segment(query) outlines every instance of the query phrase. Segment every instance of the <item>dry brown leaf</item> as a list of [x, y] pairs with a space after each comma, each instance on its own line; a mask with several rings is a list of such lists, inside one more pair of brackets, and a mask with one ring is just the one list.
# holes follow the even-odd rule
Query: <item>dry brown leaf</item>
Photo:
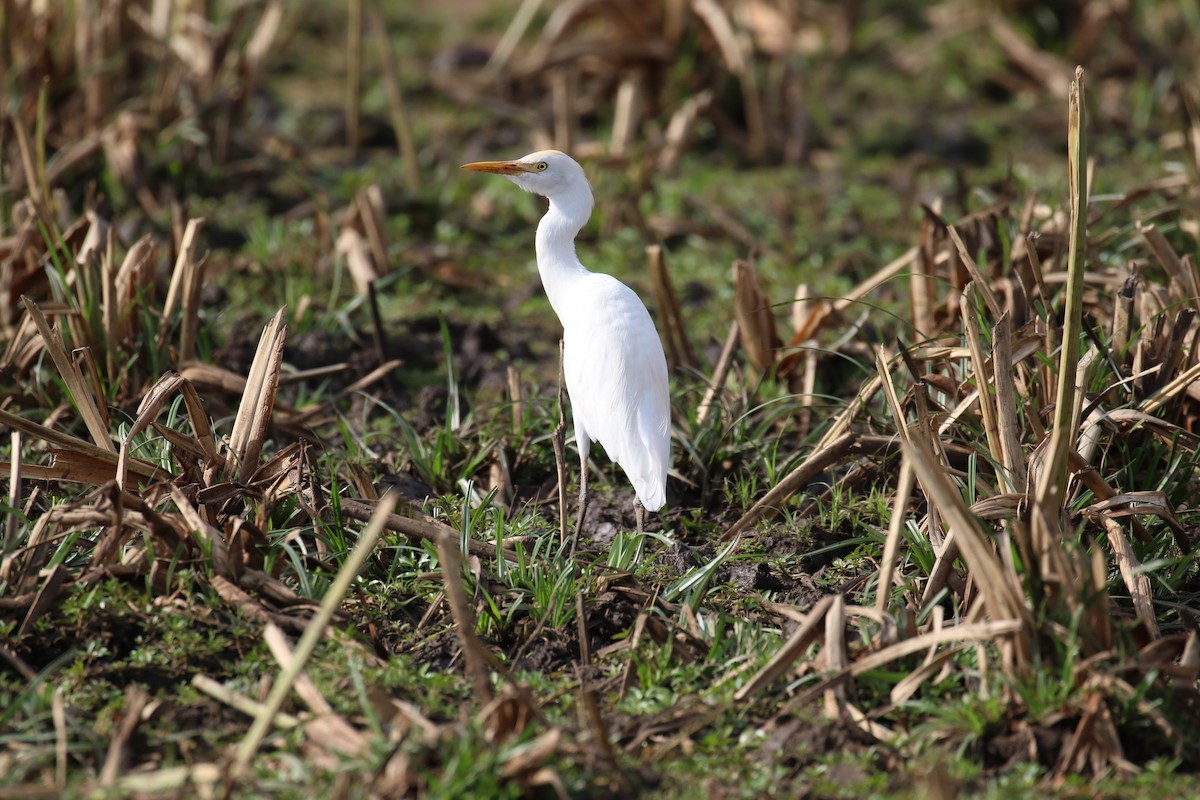
[[675, 367], [695, 368], [698, 364], [690, 342], [678, 298], [671, 280], [661, 246], [655, 244], [645, 247], [648, 262], [652, 288], [658, 313], [660, 328], [663, 330], [669, 364]]
[[734, 701], [743, 702], [752, 695], [756, 694], [776, 680], [800, 658], [819, 635], [825, 616], [834, 603], [834, 596], [828, 595], [819, 600], [807, 615], [804, 622], [798, 626], [788, 639], [756, 675], [744, 684], [734, 695]]
[[260, 456], [274, 407], [286, 332], [284, 321], [284, 309], [280, 309], [263, 330], [231, 432], [223, 477], [228, 480], [236, 475], [244, 484], [258, 467]]
[[739, 259], [733, 265], [735, 317], [738, 323], [743, 348], [750, 363], [760, 370], [768, 370], [775, 362], [776, 352], [780, 344], [770, 306], [760, 288], [756, 270], [752, 262]]
[[507, 760], [502, 767], [503, 773], [506, 777], [517, 777], [533, 771], [541, 767], [554, 756], [558, 755], [562, 734], [560, 729], [556, 727], [547, 731], [515, 751]]
[[[96, 445], [102, 449], [115, 454], [116, 450], [106, 426], [97, 406], [98, 399], [93, 395], [91, 387], [84, 382], [83, 378], [67, 355], [60, 332], [52, 331], [38, 305], [28, 298], [23, 298], [27, 312], [34, 322], [50, 355], [66, 386], [71, 399], [79, 412]], [[103, 402], [103, 398], [99, 398], [99, 402]]]

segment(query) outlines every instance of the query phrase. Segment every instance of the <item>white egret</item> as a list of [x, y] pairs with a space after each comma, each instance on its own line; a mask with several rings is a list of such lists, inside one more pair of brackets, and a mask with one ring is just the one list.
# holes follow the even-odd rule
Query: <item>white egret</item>
[[643, 507], [657, 512], [666, 502], [665, 489], [670, 451], [670, 412], [667, 365], [661, 341], [645, 305], [630, 288], [610, 275], [588, 271], [576, 256], [575, 237], [589, 219], [594, 203], [591, 187], [581, 166], [562, 151], [539, 151], [514, 160], [467, 163], [463, 169], [503, 175], [524, 190], [546, 197], [550, 206], [537, 227], [535, 242], [537, 265], [546, 294], [563, 327], [563, 370], [573, 416], [575, 434], [580, 456], [580, 495], [576, 537], [587, 503], [587, 461], [590, 442], [598, 441], [611, 459], [621, 466], [634, 488], [638, 531], [643, 529]]

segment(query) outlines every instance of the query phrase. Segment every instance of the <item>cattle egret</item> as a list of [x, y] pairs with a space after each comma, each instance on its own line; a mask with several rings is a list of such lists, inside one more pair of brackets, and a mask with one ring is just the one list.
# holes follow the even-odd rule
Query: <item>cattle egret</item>
[[643, 507], [657, 512], [664, 504], [670, 445], [670, 411], [667, 364], [660, 339], [645, 305], [631, 289], [610, 275], [588, 271], [576, 256], [575, 237], [589, 219], [594, 202], [588, 179], [579, 164], [561, 151], [539, 151], [513, 161], [493, 161], [465, 164], [463, 169], [503, 175], [524, 190], [546, 197], [550, 206], [537, 227], [535, 242], [538, 269], [546, 294], [563, 327], [563, 371], [573, 414], [575, 435], [580, 455], [580, 497], [576, 537], [587, 503], [587, 459], [591, 441], [599, 442], [611, 459], [621, 466], [635, 490], [638, 531], [643, 528]]

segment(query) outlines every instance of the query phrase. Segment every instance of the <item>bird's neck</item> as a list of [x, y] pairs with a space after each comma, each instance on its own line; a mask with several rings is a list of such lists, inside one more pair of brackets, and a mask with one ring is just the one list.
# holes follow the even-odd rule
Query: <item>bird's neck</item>
[[578, 258], [575, 251], [575, 237], [587, 221], [591, 212], [591, 204], [589, 196], [585, 202], [580, 201], [575, 203], [551, 200], [548, 211], [542, 218], [538, 226], [535, 240], [538, 269], [544, 288], [553, 308], [565, 326], [569, 318], [568, 310], [571, 293], [570, 285], [574, 280], [589, 274]]

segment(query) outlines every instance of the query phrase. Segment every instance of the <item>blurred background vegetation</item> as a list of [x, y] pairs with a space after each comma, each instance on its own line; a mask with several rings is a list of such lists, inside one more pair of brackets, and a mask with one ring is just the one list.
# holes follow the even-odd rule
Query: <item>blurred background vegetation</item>
[[[312, 679], [243, 789], [247, 796], [763, 796], [1003, 796], [1037, 787], [1129, 797], [1186, 796], [1195, 764], [1198, 576], [1188, 551], [1195, 522], [1197, 176], [1200, 172], [1200, 2], [820, 0], [450, 0], [410, 3], [255, 0], [4, 0], [0, 50], [0, 456], [6, 476], [0, 569], [0, 776], [35, 797], [96, 791], [177, 794], [215, 785], [286, 653], [265, 629], [300, 633], [343, 566], [380, 491], [398, 485], [405, 500], [309, 667]], [[632, 537], [619, 471], [597, 463], [604, 498], [587, 521], [593, 544], [578, 566], [559, 553], [554, 453], [558, 326], [540, 290], [531, 244], [542, 201], [458, 171], [459, 164], [553, 147], [575, 154], [592, 178], [598, 209], [578, 242], [583, 263], [629, 282], [651, 306], [672, 356], [676, 431], [671, 510], [648, 537]], [[1037, 467], [1054, 411], [1072, 199], [1068, 177], [1067, 106], [1076, 64], [1085, 67], [1090, 242], [1086, 252], [1083, 458], [1053, 517], [1060, 533], [1033, 555], [1020, 537], [1038, 505], [1020, 475]], [[974, 390], [1001, 393], [992, 347], [1012, 345], [1019, 392], [1010, 417], [1018, 452], [1003, 450]], [[930, 435], [951, 491], [921, 473], [919, 497], [900, 444], [910, 422]], [[941, 536], [957, 524], [1001, 545], [959, 555]], [[1002, 583], [1023, 601], [1006, 617], [989, 592]], [[894, 405], [873, 379], [902, 384]], [[453, 598], [465, 584], [469, 620]], [[461, 544], [465, 569], [443, 550]]]

